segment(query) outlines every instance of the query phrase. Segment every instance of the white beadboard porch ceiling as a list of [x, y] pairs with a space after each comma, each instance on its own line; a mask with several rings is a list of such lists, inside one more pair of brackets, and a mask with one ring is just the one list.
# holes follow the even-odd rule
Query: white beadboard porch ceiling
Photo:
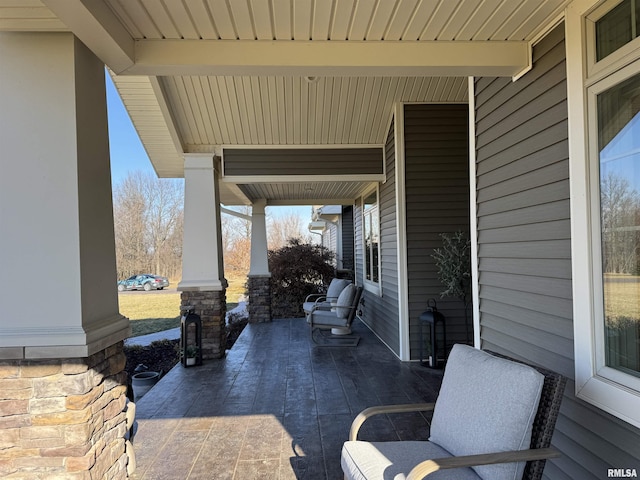
[[[467, 102], [467, 75], [513, 75], [527, 67], [527, 45], [560, 17], [569, 0], [95, 0], [0, 0], [0, 31], [72, 31], [110, 67], [116, 85], [159, 177], [182, 177], [184, 153], [219, 153], [222, 146], [333, 145], [379, 145], [385, 142], [394, 102]], [[364, 185], [299, 184], [224, 186], [221, 199], [226, 203], [246, 203], [261, 197], [289, 201], [354, 197]]]

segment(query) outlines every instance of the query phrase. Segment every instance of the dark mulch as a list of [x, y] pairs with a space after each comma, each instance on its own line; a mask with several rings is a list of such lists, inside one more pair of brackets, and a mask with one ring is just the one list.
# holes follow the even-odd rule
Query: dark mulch
[[[133, 376], [139, 366], [141, 370], [146, 370], [166, 373], [179, 362], [179, 340], [161, 340], [153, 342], [148, 346], [141, 346], [137, 345], [124, 347], [124, 352], [127, 359], [125, 369], [129, 376], [129, 380]], [[246, 320], [238, 319], [233, 319], [235, 320], [227, 325], [227, 330], [226, 349], [230, 350], [246, 325]]]
[[127, 360], [125, 368], [130, 378], [136, 373], [135, 369], [140, 365], [144, 365], [143, 370], [147, 370], [167, 373], [179, 361], [178, 348], [179, 340], [160, 340], [151, 343], [149, 346], [141, 346], [137, 345], [124, 347], [124, 350]]

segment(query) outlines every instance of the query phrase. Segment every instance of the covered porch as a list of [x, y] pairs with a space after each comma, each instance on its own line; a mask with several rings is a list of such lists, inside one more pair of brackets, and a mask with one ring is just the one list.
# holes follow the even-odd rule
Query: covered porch
[[[318, 348], [311, 342], [307, 324], [303, 319], [283, 319], [269, 323], [249, 324], [225, 358], [206, 361], [202, 367], [184, 368], [178, 365], [138, 402], [137, 419], [139, 426], [134, 442], [137, 459], [136, 479], [234, 479], [257, 478], [282, 479], [341, 479], [340, 454], [342, 444], [347, 438], [351, 422], [362, 409], [373, 405], [435, 401], [442, 373], [414, 363], [402, 362], [359, 321], [354, 328], [363, 339], [357, 348]], [[375, 439], [406, 439], [425, 438], [428, 434], [428, 422], [421, 414], [405, 414], [372, 420], [362, 437], [375, 430]]]

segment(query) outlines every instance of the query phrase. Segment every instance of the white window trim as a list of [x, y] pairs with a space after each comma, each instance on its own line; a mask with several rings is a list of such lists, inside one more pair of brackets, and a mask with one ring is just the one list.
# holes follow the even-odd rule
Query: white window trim
[[360, 244], [363, 250], [363, 267], [362, 276], [363, 288], [367, 291], [381, 297], [382, 287], [381, 252], [381, 238], [379, 239], [378, 248], [378, 276], [379, 280], [377, 283], [369, 280], [366, 277], [367, 268], [366, 261], [366, 237], [364, 216], [365, 212], [364, 200], [372, 193], [376, 191], [377, 204], [375, 210], [377, 215], [378, 225], [380, 232], [380, 238], [382, 234], [380, 222], [380, 196], [379, 185], [377, 185], [373, 188], [368, 190], [361, 196], [360, 201], [362, 219], [361, 240]]
[[586, 92], [587, 77], [589, 59], [585, 53], [585, 44], [590, 36], [585, 34], [585, 15], [599, 3], [593, 0], [576, 0], [567, 8], [565, 26], [566, 30], [567, 84], [568, 93], [571, 206], [571, 225], [575, 369], [575, 393], [577, 397], [635, 426], [640, 428], [640, 393], [621, 382], [621, 376], [634, 378], [616, 371], [617, 382], [613, 380], [608, 367], [602, 368], [603, 361], [597, 347], [603, 333], [599, 333], [602, 323], [601, 315], [596, 315], [596, 309], [599, 268], [594, 260], [593, 215], [599, 216], [599, 212], [592, 212], [591, 175], [598, 175], [591, 168], [589, 141], [593, 136], [594, 120], [590, 122], [588, 114], [589, 96], [595, 94], [593, 90]]

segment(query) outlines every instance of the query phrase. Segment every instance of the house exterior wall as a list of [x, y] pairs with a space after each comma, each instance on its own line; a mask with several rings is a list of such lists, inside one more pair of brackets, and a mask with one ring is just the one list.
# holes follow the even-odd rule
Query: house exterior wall
[[475, 81], [476, 165], [478, 224], [479, 302], [482, 348], [501, 352], [536, 363], [559, 372], [569, 378], [553, 442], [564, 456], [547, 463], [544, 476], [555, 479], [606, 479], [608, 468], [635, 467], [640, 463], [640, 430], [635, 428], [576, 398], [574, 394], [574, 348], [572, 306], [571, 251], [568, 131], [564, 29], [561, 24], [534, 47], [534, 68], [515, 83], [506, 78], [480, 78]]
[[[432, 255], [434, 249], [442, 245], [440, 234], [469, 230], [468, 104], [422, 104], [404, 106], [406, 225], [406, 235], [409, 261], [407, 266], [409, 307], [411, 358], [419, 358], [420, 339], [418, 317], [427, 308], [427, 300], [433, 297], [437, 302], [438, 310], [446, 317], [447, 343], [469, 342], [472, 338], [470, 321], [467, 333], [463, 304], [459, 299], [452, 297], [439, 297], [443, 287], [438, 278], [436, 265]], [[428, 329], [423, 328], [425, 337]]]
[[342, 263], [341, 269], [348, 270], [353, 274], [354, 266], [354, 251], [355, 247], [354, 242], [354, 207], [350, 205], [348, 206], [343, 206], [341, 219], [342, 225], [342, 229], [341, 233], [342, 237], [342, 253], [341, 257]]
[[[386, 176], [387, 181], [379, 186], [380, 249], [380, 259], [381, 295], [365, 290], [363, 294], [364, 302], [361, 319], [398, 356], [400, 348], [399, 325], [397, 240], [395, 162], [394, 126], [392, 125], [389, 132], [385, 146]], [[361, 284], [363, 276], [363, 233], [362, 210], [361, 204], [356, 204], [354, 211], [354, 224], [356, 252], [356, 281]]]

